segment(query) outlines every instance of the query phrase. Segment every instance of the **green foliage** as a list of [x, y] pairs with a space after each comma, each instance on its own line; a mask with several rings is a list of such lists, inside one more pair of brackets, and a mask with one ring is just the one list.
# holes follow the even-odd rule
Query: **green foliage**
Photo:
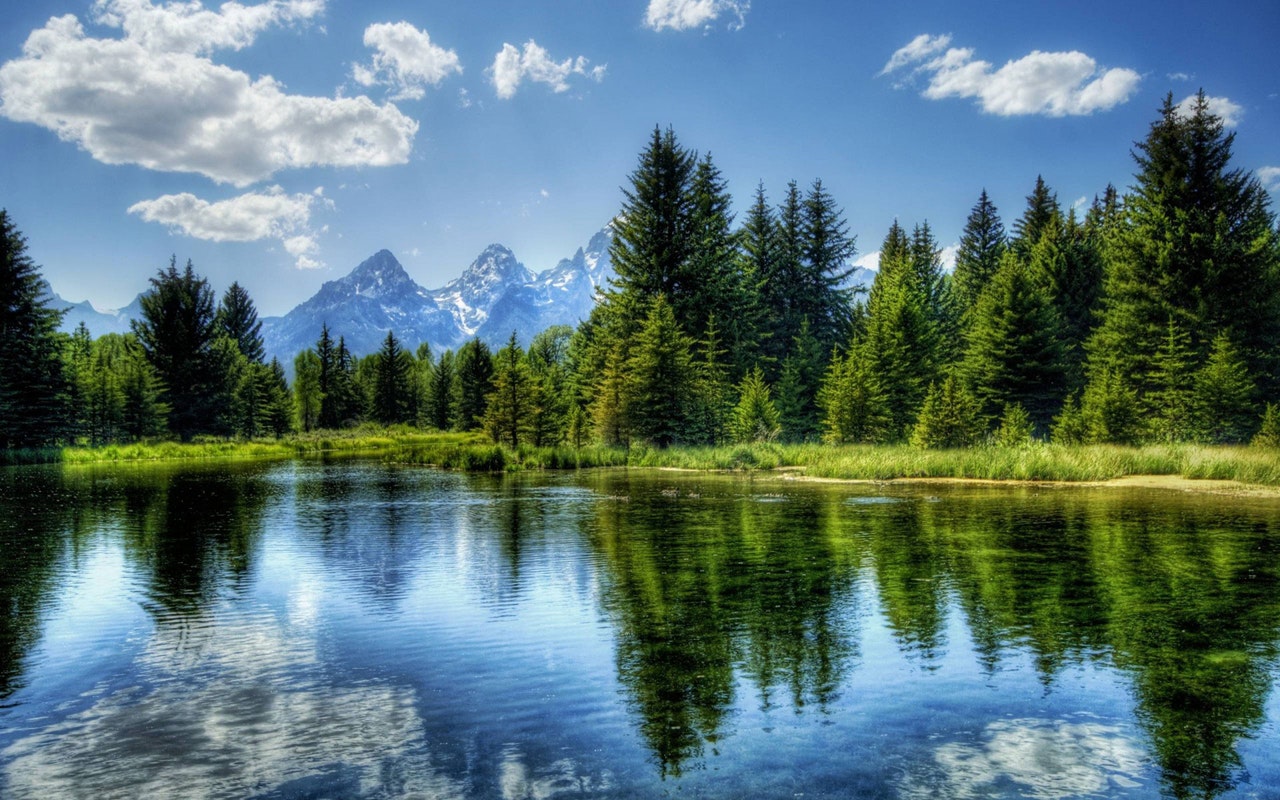
[[415, 384], [415, 365], [412, 355], [402, 348], [390, 329], [380, 351], [372, 357], [374, 379], [371, 401], [372, 419], [383, 424], [409, 423], [416, 419], [418, 395]]
[[979, 443], [985, 434], [986, 427], [982, 420], [978, 402], [954, 376], [947, 375], [942, 381], [931, 385], [920, 412], [919, 419], [912, 432], [911, 443], [916, 448], [949, 449], [971, 447]]
[[190, 260], [182, 272], [176, 268], [176, 257], [150, 281], [152, 289], [140, 298], [142, 317], [132, 322], [133, 330], [160, 380], [163, 403], [169, 407], [168, 429], [185, 441], [200, 434], [224, 435], [230, 432], [228, 422], [233, 386], [225, 371], [231, 367], [224, 354], [214, 350], [220, 334], [214, 307], [214, 293], [205, 279], [197, 275]]
[[497, 352], [494, 359], [495, 368], [492, 393], [488, 397], [486, 412], [483, 421], [484, 428], [496, 444], [505, 444], [513, 448], [529, 440], [534, 409], [541, 404], [540, 385], [533, 375], [523, 351], [519, 345], [514, 330], [507, 345]]
[[1267, 403], [1258, 431], [1251, 441], [1251, 446], [1267, 448], [1280, 448], [1280, 405], [1273, 403]]
[[734, 409], [732, 424], [732, 434], [735, 442], [746, 442], [773, 441], [781, 433], [779, 411], [773, 403], [769, 387], [765, 382], [762, 370], [758, 366], [742, 381], [738, 388], [740, 400]]
[[821, 410], [819, 404], [819, 394], [826, 365], [826, 352], [821, 343], [811, 332], [807, 320], [802, 320], [801, 326], [783, 363], [783, 368], [777, 384], [778, 399], [777, 404], [781, 417], [783, 438], [795, 442], [816, 440], [821, 434]]
[[845, 358], [833, 357], [819, 394], [818, 402], [824, 413], [824, 440], [833, 444], [867, 443], [877, 442], [888, 438], [891, 418], [885, 395], [875, 374], [865, 347], [856, 347]]
[[1056, 444], [1069, 446], [1084, 444], [1090, 440], [1089, 431], [1076, 395], [1072, 394], [1067, 397], [1060, 413], [1055, 419], [1051, 429], [1051, 441]]
[[959, 369], [980, 403], [982, 416], [995, 419], [1007, 404], [1017, 404], [1028, 412], [1037, 431], [1047, 430], [1065, 392], [1065, 370], [1062, 357], [1060, 319], [1046, 294], [1034, 279], [1032, 269], [1011, 252], [1003, 258], [1000, 268], [982, 291], [970, 317], [967, 353]]
[[1212, 443], [1234, 444], [1247, 442], [1256, 429], [1257, 421], [1254, 399], [1256, 388], [1245, 361], [1227, 336], [1222, 333], [1214, 339], [1210, 354], [1203, 367], [1195, 374], [1193, 404], [1196, 433], [1198, 439]]
[[691, 342], [678, 325], [672, 307], [662, 294], [653, 301], [643, 326], [637, 335], [627, 367], [628, 375], [626, 414], [633, 436], [662, 448], [688, 439], [690, 400], [693, 393], [696, 377], [691, 354]]
[[1096, 376], [1085, 389], [1081, 403], [1080, 412], [1085, 432], [1084, 442], [1102, 444], [1133, 444], [1142, 439], [1145, 433], [1145, 428], [1137, 392], [1118, 371], [1108, 370]]
[[1195, 379], [1195, 354], [1191, 346], [1191, 335], [1184, 330], [1170, 316], [1166, 335], [1153, 359], [1152, 389], [1147, 396], [1146, 404], [1151, 414], [1151, 434], [1157, 440], [1171, 442], [1192, 440], [1196, 436], [1194, 387]]
[[294, 382], [293, 389], [296, 425], [302, 432], [309, 432], [319, 427], [321, 404], [321, 361], [315, 350], [308, 349], [298, 354], [294, 361]]
[[458, 406], [455, 355], [452, 351], [446, 350], [441, 354], [432, 371], [426, 397], [426, 423], [440, 432], [452, 429], [457, 413]]
[[1056, 196], [1049, 188], [1042, 177], [1038, 175], [1032, 193], [1026, 197], [1027, 204], [1022, 217], [1013, 224], [1011, 247], [1024, 256], [1039, 242], [1046, 229], [1058, 223], [1062, 214]]
[[977, 302], [979, 295], [997, 271], [1007, 246], [1004, 228], [994, 204], [983, 189], [977, 203], [971, 211], [961, 236], [952, 282], [958, 311], [962, 319], [966, 319]]
[[247, 291], [234, 281], [224, 294], [217, 312], [217, 322], [222, 334], [232, 339], [238, 346], [241, 353], [251, 362], [264, 363], [264, 347], [261, 332], [262, 324], [259, 320], [256, 309]]
[[994, 434], [994, 443], [1000, 447], [1017, 447], [1032, 443], [1035, 429], [1029, 413], [1019, 403], [1006, 404], [998, 426]]
[[456, 357], [457, 413], [455, 424], [457, 429], [463, 431], [477, 430], [481, 427], [487, 405], [487, 399], [493, 388], [493, 363], [490, 349], [480, 340], [476, 338], [465, 343], [459, 350]]

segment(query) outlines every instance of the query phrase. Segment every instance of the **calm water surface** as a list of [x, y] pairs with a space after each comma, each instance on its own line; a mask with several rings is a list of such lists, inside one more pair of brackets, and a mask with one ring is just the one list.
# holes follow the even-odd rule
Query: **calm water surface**
[[228, 798], [879, 797], [891, 798], [1280, 797], [1280, 523], [1278, 501], [1117, 490], [878, 488], [635, 472], [496, 478], [350, 462], [0, 470], [0, 798], [224, 797]]

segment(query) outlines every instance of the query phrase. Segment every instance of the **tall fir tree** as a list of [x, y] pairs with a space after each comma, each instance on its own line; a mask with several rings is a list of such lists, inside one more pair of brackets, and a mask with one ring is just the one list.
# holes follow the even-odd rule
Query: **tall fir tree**
[[637, 335], [628, 365], [627, 420], [634, 436], [660, 447], [666, 447], [686, 440], [689, 432], [690, 401], [695, 387], [695, 376], [690, 341], [677, 323], [673, 308], [660, 294], [654, 301], [642, 327]]
[[445, 350], [434, 365], [428, 390], [426, 417], [428, 425], [442, 431], [451, 430], [456, 420], [458, 402], [457, 398], [456, 361], [454, 351]]
[[234, 281], [223, 295], [217, 313], [217, 321], [222, 333], [235, 341], [243, 355], [251, 362], [265, 363], [264, 343], [261, 333], [262, 323], [259, 319], [257, 311], [247, 291]]
[[228, 384], [224, 361], [214, 347], [219, 335], [213, 293], [206, 280], [196, 274], [190, 260], [180, 273], [174, 257], [168, 267], [150, 279], [151, 289], [140, 298], [142, 316], [132, 322], [133, 330], [160, 379], [163, 401], [169, 408], [168, 429], [185, 441], [198, 434], [224, 434], [232, 387]]
[[1005, 230], [997, 209], [984, 188], [981, 193], [967, 220], [960, 239], [953, 276], [953, 283], [958, 312], [966, 327], [968, 318], [982, 291], [998, 270], [1001, 258], [1007, 246]]
[[766, 366], [780, 364], [784, 358], [788, 340], [779, 338], [777, 327], [773, 322], [786, 316], [791, 299], [777, 288], [782, 282], [779, 276], [782, 268], [782, 258], [779, 225], [775, 212], [768, 203], [762, 183], [757, 188], [752, 205], [748, 208], [743, 225], [739, 232], [743, 276], [750, 286], [756, 305], [752, 312], [752, 327], [756, 330], [757, 351], [732, 354], [740, 370], [759, 362]]
[[51, 308], [38, 268], [28, 256], [26, 240], [13, 223], [6, 210], [0, 209], [0, 449], [49, 445], [61, 438], [66, 417], [65, 384], [61, 358], [61, 344], [56, 331], [63, 314]]
[[1278, 386], [1277, 361], [1280, 356], [1280, 246], [1266, 191], [1251, 173], [1231, 167], [1234, 134], [1225, 134], [1222, 120], [1210, 111], [1208, 99], [1201, 92], [1188, 110], [1179, 109], [1168, 95], [1157, 119], [1133, 156], [1139, 168], [1135, 185], [1123, 204], [1124, 219], [1106, 248], [1104, 292], [1098, 324], [1088, 342], [1089, 377], [1112, 371], [1127, 376], [1143, 401], [1154, 387], [1155, 361], [1169, 317], [1186, 321], [1193, 351], [1203, 358], [1217, 335], [1228, 335], [1265, 392]]
[[495, 443], [508, 445], [513, 448], [530, 439], [534, 411], [539, 402], [538, 387], [514, 330], [507, 344], [494, 355], [493, 389], [489, 396], [482, 425]]
[[1192, 406], [1197, 438], [1213, 444], [1239, 444], [1247, 442], [1258, 429], [1259, 417], [1255, 401], [1256, 385], [1249, 371], [1247, 363], [1226, 334], [1220, 333], [1213, 341], [1210, 352], [1202, 368], [1196, 372], [1193, 383]]
[[298, 354], [294, 361], [294, 373], [293, 394], [297, 427], [306, 433], [320, 427], [320, 421], [322, 392], [321, 388], [322, 362], [316, 351], [312, 349], [307, 349]]
[[375, 376], [372, 395], [371, 410], [374, 419], [384, 425], [412, 422], [417, 413], [413, 358], [389, 329], [387, 335], [373, 363]]
[[465, 431], [480, 429], [484, 418], [488, 397], [493, 388], [493, 376], [494, 370], [491, 351], [485, 343], [477, 338], [473, 338], [460, 347], [455, 360], [457, 389], [457, 405], [456, 428]]
[[781, 429], [779, 412], [773, 402], [769, 386], [765, 383], [762, 370], [758, 366], [742, 380], [738, 388], [739, 400], [733, 411], [730, 428], [733, 439], [738, 442], [749, 442], [772, 441], [780, 434]]
[[807, 319], [812, 333], [820, 345], [824, 356], [834, 347], [845, 344], [848, 340], [852, 291], [844, 286], [854, 269], [850, 262], [856, 252], [856, 240], [849, 232], [843, 212], [819, 179], [814, 181], [803, 202], [802, 272], [797, 311], [802, 319]]
[[1027, 204], [1023, 214], [1013, 225], [1010, 246], [1024, 257], [1039, 240], [1046, 227], [1056, 222], [1060, 217], [1061, 211], [1056, 194], [1051, 191], [1042, 176], [1038, 175], [1032, 193], [1026, 197]]

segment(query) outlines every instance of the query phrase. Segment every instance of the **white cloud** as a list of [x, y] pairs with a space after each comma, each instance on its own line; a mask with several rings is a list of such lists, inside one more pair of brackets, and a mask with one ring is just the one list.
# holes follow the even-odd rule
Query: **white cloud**
[[35, 123], [80, 146], [101, 163], [136, 164], [153, 170], [204, 174], [215, 181], [245, 186], [283, 169], [313, 166], [381, 166], [406, 162], [419, 125], [390, 104], [379, 106], [366, 97], [330, 98], [291, 95], [270, 75], [255, 79], [200, 55], [216, 48], [241, 48], [252, 43], [257, 32], [270, 25], [310, 18], [324, 6], [319, 0], [268, 3], [250, 7], [228, 2], [216, 13], [201, 10], [197, 3], [156, 6], [145, 0], [107, 0], [97, 5], [98, 21], [124, 29], [123, 39], [100, 39], [87, 36], [80, 22], [72, 14], [54, 18], [28, 36], [21, 57], [0, 66], [0, 114], [14, 121]]
[[1128, 100], [1135, 92], [1141, 76], [1131, 69], [1119, 68], [1101, 70], [1094, 59], [1078, 51], [1046, 53], [1037, 50], [996, 70], [991, 63], [975, 59], [971, 48], [951, 48], [937, 55], [951, 41], [949, 36], [930, 37], [924, 34], [893, 54], [880, 74], [890, 74], [915, 63], [912, 75], [926, 75], [929, 81], [922, 94], [931, 100], [956, 97], [977, 99], [985, 112], [1001, 116], [1038, 114], [1053, 117], [1084, 115], [1111, 108]]
[[745, 16], [751, 6], [749, 0], [650, 0], [646, 12], [645, 25], [656, 32], [668, 28], [679, 31], [706, 26], [725, 14], [734, 18], [729, 27], [734, 30], [740, 30], [745, 24]]
[[1183, 82], [1192, 80], [1194, 76], [1185, 72], [1173, 72], [1167, 74], [1167, 78], [1171, 81], [1181, 81]]
[[[1206, 96], [1207, 108], [1210, 113], [1220, 118], [1224, 127], [1231, 128], [1237, 127], [1243, 116], [1245, 111], [1244, 107], [1225, 97]], [[1190, 95], [1176, 106], [1178, 113], [1184, 117], [1191, 116], [1194, 112], [1194, 105], [1198, 95]]]
[[879, 74], [886, 75], [908, 64], [919, 62], [946, 48], [950, 43], [952, 38], [949, 34], [934, 36], [927, 34], [920, 34], [909, 43], [898, 50], [894, 53]]
[[551, 58], [547, 51], [530, 38], [521, 50], [506, 42], [488, 71], [491, 80], [500, 99], [509, 99], [514, 96], [521, 82], [525, 80], [547, 84], [557, 93], [566, 92], [570, 87], [568, 80], [572, 75], [584, 76], [598, 82], [602, 81], [606, 70], [605, 65], [588, 68], [589, 61], [582, 56], [558, 62]]
[[960, 248], [960, 244], [958, 242], [943, 248], [939, 251], [939, 256], [942, 268], [945, 272], [949, 273], [954, 272], [956, 261]]
[[354, 79], [363, 86], [386, 85], [393, 89], [392, 99], [422, 99], [427, 86], [437, 87], [449, 75], [463, 72], [457, 53], [432, 43], [428, 33], [404, 21], [395, 23], [377, 23], [366, 28], [363, 40], [365, 45], [376, 50], [370, 66], [356, 64], [353, 69]]
[[1280, 191], [1280, 167], [1274, 166], [1267, 166], [1259, 168], [1256, 172], [1258, 178], [1266, 189], [1271, 192]]
[[878, 271], [881, 251], [876, 251], [863, 254], [852, 262], [852, 266], [856, 268]]
[[211, 203], [188, 193], [169, 195], [136, 203], [128, 209], [128, 213], [137, 215], [145, 221], [159, 223], [193, 238], [216, 242], [250, 242], [268, 239], [279, 239], [285, 250], [296, 259], [295, 264], [300, 269], [316, 268], [323, 264], [314, 258], [318, 253], [317, 232], [310, 228], [312, 209], [319, 204], [333, 208], [320, 189], [308, 194], [286, 194], [280, 186], [273, 186], [261, 192], [244, 194], [230, 199]]

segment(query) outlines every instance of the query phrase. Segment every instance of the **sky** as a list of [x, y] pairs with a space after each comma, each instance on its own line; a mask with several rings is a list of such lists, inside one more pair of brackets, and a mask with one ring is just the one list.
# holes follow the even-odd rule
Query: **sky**
[[504, 243], [534, 272], [570, 256], [619, 211], [624, 187], [655, 127], [672, 128], [682, 145], [712, 157], [727, 180], [740, 216], [760, 184], [775, 204], [793, 179], [805, 188], [819, 178], [844, 211], [863, 263], [871, 263], [891, 223], [930, 223], [942, 247], [954, 245], [980, 192], [985, 188], [1009, 225], [1041, 174], [1065, 207], [1087, 203], [1111, 182], [1123, 190], [1133, 182], [1132, 146], [1144, 138], [1167, 94], [1179, 103], [1202, 89], [1235, 134], [1235, 167], [1255, 172], [1276, 198], [1280, 189], [1280, 5], [1273, 0], [1091, 2], [806, 2], [799, 0], [252, 0], [241, 2], [134, 0], [28, 0], [6, 10], [0, 44], [0, 200], [57, 294], [104, 309], [125, 306], [172, 257], [191, 262], [219, 294], [234, 280], [247, 287], [262, 315], [281, 315], [380, 249], [391, 249], [415, 280], [432, 289], [457, 276], [489, 243]]

